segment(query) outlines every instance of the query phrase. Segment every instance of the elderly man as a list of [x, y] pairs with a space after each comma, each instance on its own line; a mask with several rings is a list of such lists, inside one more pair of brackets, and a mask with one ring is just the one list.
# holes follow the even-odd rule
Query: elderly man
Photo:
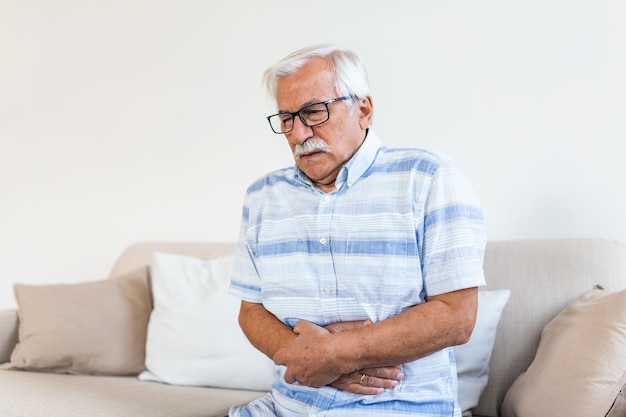
[[296, 165], [266, 175], [248, 187], [244, 205], [240, 238], [230, 291], [242, 299], [239, 323], [253, 345], [280, 366], [281, 377], [269, 394], [243, 407], [233, 406], [229, 416], [429, 416], [461, 416], [457, 396], [456, 366], [452, 346], [467, 342], [472, 332], [477, 310], [477, 287], [484, 284], [482, 261], [485, 241], [482, 215], [476, 196], [455, 161], [441, 154], [427, 150], [384, 148], [370, 126], [374, 109], [365, 69], [357, 54], [331, 45], [321, 45], [294, 52], [264, 72], [269, 93], [275, 97], [278, 113], [267, 118], [274, 133], [284, 135], [293, 153]]

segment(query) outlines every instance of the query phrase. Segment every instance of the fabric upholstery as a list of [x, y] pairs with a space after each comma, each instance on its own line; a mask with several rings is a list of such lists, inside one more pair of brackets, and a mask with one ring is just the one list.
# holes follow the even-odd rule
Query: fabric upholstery
[[501, 409], [503, 417], [532, 417], [536, 416], [567, 417], [578, 415], [589, 417], [605, 417], [619, 398], [626, 379], [626, 299], [626, 291], [612, 292], [596, 289], [586, 292], [570, 304], [545, 326], [536, 355], [528, 369], [518, 377], [506, 395]]
[[624, 386], [616, 398], [615, 401], [606, 417], [621, 417], [626, 416], [626, 403], [625, 392], [626, 388]]
[[[531, 363], [543, 328], [564, 307], [582, 293], [599, 284], [610, 290], [618, 290], [626, 287], [626, 244], [608, 240], [584, 239], [567, 239], [563, 240], [537, 240], [494, 242], [488, 242], [484, 265], [487, 284], [484, 290], [511, 289], [511, 297], [503, 313], [498, 327], [494, 349], [490, 363], [488, 385], [473, 413], [474, 417], [496, 417], [504, 395], [513, 382]], [[63, 404], [75, 404], [78, 416], [89, 415], [95, 417], [121, 416], [130, 417], [192, 416], [224, 417], [228, 405], [216, 411], [222, 399], [229, 404], [239, 401], [244, 404], [260, 394], [256, 392], [173, 386], [142, 382], [133, 377], [114, 377], [72, 376], [11, 371], [0, 371], [0, 391], [3, 396], [0, 402], [0, 414], [15, 417], [71, 417]], [[132, 245], [121, 255], [112, 271], [111, 276], [119, 275], [149, 264], [153, 251], [185, 254], [209, 259], [235, 252], [235, 243], [172, 243], [147, 242]], [[622, 393], [608, 417], [622, 416], [626, 407]], [[250, 397], [232, 397], [246, 392]], [[202, 400], [189, 392], [200, 392]], [[0, 341], [7, 336], [0, 334]]]
[[18, 369], [106, 375], [136, 375], [144, 369], [146, 331], [149, 315], [152, 307], [146, 267], [136, 270], [118, 279], [54, 285], [26, 285], [18, 284], [14, 286], [19, 313], [19, 340], [12, 353], [10, 367]]
[[253, 391], [195, 387], [183, 387], [140, 381], [135, 377], [92, 376], [13, 371], [0, 371], [0, 416], [23, 417], [224, 417], [232, 404], [244, 404], [264, 394]]
[[[487, 243], [484, 266], [487, 285], [482, 289], [489, 290], [511, 289], [511, 296], [498, 325], [496, 339], [490, 362], [488, 383], [477, 407], [472, 410], [474, 416], [489, 417], [498, 417], [500, 406], [508, 389], [514, 381], [531, 363], [544, 325], [569, 303], [581, 294], [599, 284], [610, 290], [617, 290], [626, 287], [626, 243], [602, 239], [557, 239], [550, 240], [491, 241]], [[169, 253], [177, 253], [209, 259], [235, 252], [236, 243], [191, 243], [147, 242], [132, 245], [121, 255], [110, 275], [117, 275], [150, 263], [151, 254], [156, 250]]]
[[472, 409], [476, 406], [488, 380], [489, 362], [495, 340], [497, 327], [502, 312], [510, 296], [510, 290], [498, 290], [494, 291], [478, 291], [478, 311], [475, 326], [470, 341], [466, 344], [453, 347], [456, 359], [458, 379], [458, 400], [463, 412]]
[[236, 247], [236, 242], [139, 242], [131, 245], [123, 251], [110, 272], [109, 277], [119, 276], [125, 274], [142, 267], [150, 267], [152, 260], [152, 256], [154, 252], [158, 252], [191, 256], [207, 260], [217, 258], [235, 253]]
[[154, 308], [149, 321], [146, 348], [146, 371], [140, 374], [140, 379], [163, 382], [172, 384], [269, 391], [278, 378], [277, 368], [271, 360], [251, 345], [238, 324], [240, 300], [228, 294], [234, 255], [208, 260], [174, 254], [154, 253], [152, 267], [152, 286], [154, 298]]
[[0, 364], [10, 361], [10, 356], [18, 340], [18, 323], [19, 325], [17, 310], [4, 310], [0, 312]]
[[478, 405], [473, 411], [474, 416], [497, 417], [500, 406], [508, 389], [517, 377], [528, 368], [535, 354], [543, 327], [568, 304], [584, 292], [593, 288], [598, 284], [608, 290], [619, 290], [626, 287], [626, 243], [600, 239], [564, 239], [560, 240], [532, 240], [493, 242], [487, 244], [484, 267], [487, 283], [485, 290], [511, 289], [511, 297], [501, 317], [491, 360], [488, 385]]

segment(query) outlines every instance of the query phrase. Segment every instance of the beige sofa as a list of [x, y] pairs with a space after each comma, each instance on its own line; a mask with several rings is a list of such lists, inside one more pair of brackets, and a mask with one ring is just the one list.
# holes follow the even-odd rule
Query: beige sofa
[[[500, 408], [508, 390], [519, 375], [529, 367], [537, 350], [544, 325], [557, 315], [567, 304], [598, 284], [611, 291], [626, 288], [626, 244], [605, 240], [582, 239], [578, 240], [557, 240], [488, 242], [485, 260], [485, 269], [488, 285], [483, 290], [511, 289], [511, 295], [498, 326], [496, 340], [489, 368], [489, 381], [478, 405], [472, 411], [474, 416], [495, 417], [500, 415]], [[107, 376], [75, 375], [9, 370], [1, 370], [0, 375], [0, 417], [52, 417], [56, 416], [125, 417], [143, 416], [156, 417], [201, 417], [225, 416], [231, 404], [248, 402], [264, 393], [257, 391], [202, 387], [188, 387], [141, 381], [135, 376]], [[117, 276], [150, 264], [152, 253], [156, 251], [189, 255], [206, 259], [216, 258], [234, 252], [235, 243], [139, 243], [131, 246], [123, 252], [111, 272], [111, 276]], [[0, 363], [7, 362], [18, 340], [18, 316], [16, 311], [1, 311], [0, 316]], [[614, 407], [612, 416], [622, 415]]]

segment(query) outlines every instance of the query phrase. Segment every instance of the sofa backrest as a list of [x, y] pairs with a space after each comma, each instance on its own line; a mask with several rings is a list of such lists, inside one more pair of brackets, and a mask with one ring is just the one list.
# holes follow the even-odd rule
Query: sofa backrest
[[[597, 285], [609, 290], [626, 289], [626, 244], [609, 240], [591, 239], [563, 239], [559, 240], [530, 240], [491, 242], [487, 244], [484, 266], [487, 284], [482, 290], [510, 289], [511, 296], [499, 322], [494, 350], [491, 359], [488, 385], [478, 405], [473, 411], [475, 416], [497, 417], [501, 403], [508, 389], [517, 377], [526, 370], [534, 357], [543, 327], [569, 303], [581, 294]], [[132, 245], [124, 251], [112, 269], [110, 276], [117, 276], [150, 264], [152, 253], [157, 251], [180, 254], [210, 259], [234, 253], [236, 246], [235, 242], [206, 242], [190, 243], [168, 242], [147, 242]]]
[[560, 240], [536, 240], [489, 242], [486, 250], [484, 267], [487, 284], [483, 289], [511, 289], [511, 296], [499, 322], [494, 349], [491, 360], [488, 385], [478, 405], [473, 411], [475, 416], [496, 417], [507, 390], [521, 373], [525, 371], [532, 361], [538, 345], [543, 327], [568, 304], [584, 292], [598, 285], [608, 290], [626, 289], [626, 244], [614, 241], [597, 239], [564, 239]]
[[114, 265], [109, 275], [110, 278], [122, 275], [142, 267], [151, 265], [151, 257], [154, 252], [159, 252], [186, 255], [208, 260], [235, 253], [236, 247], [236, 242], [140, 242], [132, 245], [125, 249]]

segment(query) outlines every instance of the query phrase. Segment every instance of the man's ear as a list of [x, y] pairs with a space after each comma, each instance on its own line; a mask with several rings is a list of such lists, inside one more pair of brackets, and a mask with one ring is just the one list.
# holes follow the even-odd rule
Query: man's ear
[[359, 124], [362, 130], [367, 129], [370, 125], [372, 120], [373, 114], [373, 101], [371, 96], [367, 96], [367, 97], [360, 99], [359, 108]]

